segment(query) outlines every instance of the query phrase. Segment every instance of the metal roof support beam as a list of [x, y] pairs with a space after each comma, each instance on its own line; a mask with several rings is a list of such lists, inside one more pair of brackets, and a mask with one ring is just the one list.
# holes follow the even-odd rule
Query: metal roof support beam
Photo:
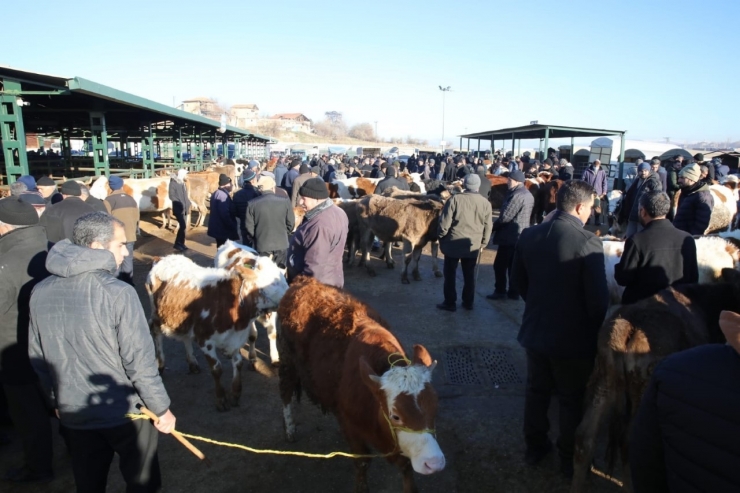
[[549, 143], [550, 127], [546, 127], [545, 129], [544, 144], [544, 154], [543, 152], [544, 159], [542, 160], [549, 158]]
[[617, 182], [614, 187], [614, 189], [621, 190], [623, 186], [624, 177], [624, 164], [625, 142], [625, 133], [621, 133], [620, 137], [621, 141], [619, 161], [619, 168], [618, 173]]
[[196, 158], [195, 161], [195, 169], [199, 172], [202, 168], [203, 160], [203, 145], [201, 132], [200, 128], [195, 128], [195, 143], [194, 150]]
[[512, 133], [512, 137], [511, 152], [512, 157], [514, 156], [515, 146], [515, 133]]
[[[8, 184], [14, 183], [20, 176], [29, 174], [29, 170], [25, 142], [26, 137], [24, 127], [21, 107], [17, 103], [15, 95], [0, 93], [0, 137], [5, 165], [6, 180]], [[2, 79], [4, 91], [20, 90], [21, 86], [19, 82], [12, 80]]]
[[93, 160], [93, 164], [95, 176], [99, 176], [103, 174], [108, 177], [110, 173], [108, 154], [107, 137], [105, 114], [102, 112], [90, 112], [90, 122]]
[[154, 149], [153, 142], [154, 144], [154, 137], [152, 131], [152, 126], [151, 123], [143, 125], [141, 131], [142, 134], [141, 143], [142, 160], [144, 171], [144, 178], [150, 178], [154, 176], [154, 157], [153, 153]]
[[177, 128], [174, 139], [173, 144], [174, 161], [174, 165], [176, 169], [182, 168], [183, 164], [182, 153], [182, 133], [181, 128]]

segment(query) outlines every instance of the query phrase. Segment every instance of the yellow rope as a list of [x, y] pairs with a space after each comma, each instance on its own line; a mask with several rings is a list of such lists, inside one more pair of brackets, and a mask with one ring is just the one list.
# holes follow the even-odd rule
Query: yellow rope
[[[383, 458], [394, 454], [393, 453], [383, 454], [355, 454], [343, 452], [334, 452], [326, 454], [309, 453], [266, 449], [258, 449], [238, 444], [218, 441], [203, 437], [180, 432], [183, 437], [208, 443], [220, 446], [239, 449], [257, 454], [284, 455], [320, 459], [330, 459], [336, 457], [343, 457], [356, 459], [361, 458]], [[126, 414], [126, 417], [133, 420], [140, 419], [149, 419], [145, 414]]]
[[[394, 426], [384, 411], [382, 413], [388, 424], [395, 443], [394, 451], [386, 454], [355, 454], [343, 452], [333, 452], [326, 454], [309, 453], [267, 449], [258, 449], [238, 444], [219, 441], [203, 437], [180, 432], [183, 437], [220, 446], [239, 449], [256, 454], [263, 454], [293, 456], [320, 459], [330, 459], [336, 457], [343, 457], [356, 459], [365, 458], [383, 458], [393, 455], [399, 447], [396, 430], [412, 433], [428, 433], [435, 434], [435, 430], [431, 429], [418, 430], [414, 430], [404, 427]], [[393, 353], [388, 356], [388, 361], [391, 367], [401, 362], [405, 362], [407, 366], [411, 365], [411, 361], [401, 353]], [[125, 416], [133, 420], [150, 418], [144, 414], [126, 414]], [[398, 359], [391, 361], [392, 356], [398, 356]]]

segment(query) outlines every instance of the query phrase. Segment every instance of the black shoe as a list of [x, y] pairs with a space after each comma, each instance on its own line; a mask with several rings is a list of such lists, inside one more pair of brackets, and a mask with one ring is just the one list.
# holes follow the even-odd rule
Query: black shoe
[[454, 305], [450, 305], [445, 303], [441, 303], [436, 305], [438, 309], [447, 311], [451, 312], [455, 312], [456, 310], [456, 306]]
[[40, 473], [32, 471], [25, 467], [20, 467], [11, 469], [7, 472], [3, 478], [6, 481], [17, 483], [33, 483], [37, 482], [41, 483], [45, 482], [49, 482], [53, 480], [53, 473]]
[[495, 292], [489, 295], [486, 295], [486, 298], [490, 300], [501, 300], [506, 298], [507, 297], [506, 293]]
[[535, 466], [545, 458], [549, 454], [552, 449], [552, 443], [548, 441], [545, 445], [538, 447], [528, 447], [525, 453], [524, 459], [525, 463], [531, 466]]
[[519, 295], [515, 293], [509, 293], [508, 292], [507, 297], [512, 300], [517, 300], [519, 299]]
[[463, 302], [462, 306], [464, 309], [469, 311], [473, 310], [473, 304], [464, 304]]

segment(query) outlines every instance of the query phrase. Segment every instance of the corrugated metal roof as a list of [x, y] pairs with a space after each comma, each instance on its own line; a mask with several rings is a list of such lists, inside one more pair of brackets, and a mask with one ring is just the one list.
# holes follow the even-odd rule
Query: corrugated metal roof
[[[220, 128], [220, 122], [181, 110], [141, 97], [80, 77], [71, 78], [38, 73], [22, 70], [7, 66], [0, 65], [0, 78], [9, 78], [58, 89], [68, 89], [71, 94], [81, 94], [110, 101], [121, 105], [146, 111], [160, 115], [168, 119], [173, 119], [188, 123], [195, 123], [214, 128]], [[275, 140], [270, 137], [254, 133], [247, 130], [228, 125], [225, 129], [237, 136], [252, 137], [269, 142]]]
[[486, 131], [460, 135], [459, 137], [471, 139], [488, 139], [497, 137], [507, 139], [541, 139], [545, 138], [545, 132], [549, 129], [549, 139], [573, 137], [594, 137], [625, 134], [627, 130], [612, 130], [577, 127], [572, 127], [556, 125], [533, 124], [525, 126]]

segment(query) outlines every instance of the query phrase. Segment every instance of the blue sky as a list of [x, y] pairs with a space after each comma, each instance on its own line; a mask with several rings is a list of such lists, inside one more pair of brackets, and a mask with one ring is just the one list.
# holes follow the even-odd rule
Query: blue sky
[[167, 104], [196, 96], [210, 96], [228, 104], [257, 103], [262, 113], [299, 112], [320, 120], [326, 110], [342, 111], [348, 124], [377, 121], [380, 136], [414, 136], [436, 142], [442, 137], [442, 95], [437, 86], [452, 86], [446, 98], [445, 137], [457, 143], [457, 134], [529, 124], [532, 119], [541, 123], [628, 130], [628, 139], [687, 141], [740, 139], [739, 42], [735, 23], [740, 16], [740, 1], [730, 0], [516, 1], [403, 2], [291, 1], [249, 2], [226, 0], [215, 2], [132, 0], [117, 4], [79, 0], [65, 4], [45, 0], [17, 3], [12, 13], [16, 23], [3, 22], [4, 40], [21, 40], [16, 49], [4, 48], [0, 64], [66, 76], [80, 76]]

